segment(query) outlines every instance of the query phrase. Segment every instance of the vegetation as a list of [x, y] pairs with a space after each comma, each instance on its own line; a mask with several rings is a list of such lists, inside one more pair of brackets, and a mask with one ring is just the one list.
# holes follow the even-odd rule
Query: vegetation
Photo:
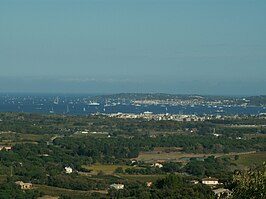
[[8, 199], [12, 198], [25, 199], [34, 199], [38, 197], [43, 195], [44, 194], [40, 192], [35, 190], [22, 191], [14, 182], [10, 181], [0, 184], [0, 193], [1, 199]]
[[236, 173], [233, 178], [233, 182], [235, 183], [235, 186], [233, 194], [234, 198], [239, 199], [262, 199], [266, 198], [266, 165], [265, 162], [262, 166], [255, 168], [257, 169], [247, 171], [237, 172]]
[[[1, 113], [0, 138], [0, 146], [12, 146], [12, 150], [0, 149], [0, 192], [1, 198], [36, 198], [41, 195], [46, 194], [58, 196], [62, 198], [207, 198], [215, 198], [210, 187], [200, 184], [194, 185], [189, 182], [193, 179], [199, 180], [204, 177], [211, 176], [218, 178], [227, 187], [234, 188], [234, 197], [239, 198], [258, 188], [262, 190], [261, 184], [249, 184], [243, 178], [251, 180], [261, 178], [261, 169], [255, 170], [250, 177], [249, 173], [241, 172], [232, 177], [235, 169], [253, 168], [262, 163], [266, 149], [265, 125], [266, 121], [264, 117], [243, 116], [234, 120], [227, 119], [223, 120], [213, 119], [202, 122], [157, 121], [141, 119], [124, 119], [110, 118], [102, 115], [84, 116], [46, 115], [14, 113]], [[35, 190], [22, 191], [13, 183], [19, 180], [34, 183]], [[114, 183], [121, 183], [126, 186], [123, 190], [110, 189], [110, 185]], [[71, 167], [74, 171], [68, 175], [65, 171], [65, 167]], [[153, 182], [152, 186], [147, 187], [146, 182]], [[153, 164], [160, 162], [162, 166], [158, 167]], [[254, 187], [246, 190], [245, 186]], [[250, 126], [253, 122], [256, 126]]]
[[182, 176], [171, 174], [164, 178], [157, 180], [152, 187], [148, 187], [140, 186], [140, 184], [133, 184], [129, 185], [127, 189], [117, 191], [113, 190], [108, 191], [111, 198], [133, 198], [154, 199], [152, 198], [161, 199], [165, 198], [169, 199], [171, 198], [184, 199], [194, 198], [203, 199], [215, 199], [214, 195], [209, 187], [201, 185], [202, 184], [197, 185], [193, 185], [186, 182]]

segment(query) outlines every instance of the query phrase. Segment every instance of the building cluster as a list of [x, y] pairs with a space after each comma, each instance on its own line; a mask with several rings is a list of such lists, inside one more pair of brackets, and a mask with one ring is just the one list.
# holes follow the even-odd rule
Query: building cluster
[[[219, 185], [222, 185], [222, 183], [219, 183], [219, 179], [211, 177], [207, 177], [209, 178], [203, 178], [201, 181], [202, 184], [209, 186], [214, 189], [213, 190], [213, 191], [217, 199], [224, 198], [228, 198], [230, 197], [232, 193], [233, 192], [228, 189], [222, 188], [215, 188]], [[199, 182], [198, 180], [192, 180], [191, 183], [196, 184], [200, 183]]]
[[[195, 115], [175, 114], [168, 114], [170, 113], [162, 114], [155, 114], [151, 112], [147, 111], [146, 112], [138, 114], [130, 113], [122, 113], [104, 114], [100, 114], [108, 117], [126, 119], [142, 119], [160, 121], [169, 121], [188, 122], [198, 122], [212, 120], [224, 120], [243, 119], [248, 118], [252, 117], [252, 116], [234, 115]], [[258, 116], [260, 120], [261, 119], [266, 119], [266, 114]], [[252, 127], [252, 125], [246, 125], [242, 125], [240, 126], [247, 127]], [[260, 126], [264, 126], [266, 125], [262, 125]], [[255, 116], [253, 116], [253, 117], [257, 117]], [[255, 125], [253, 125], [253, 126], [257, 126]]]
[[[223, 188], [216, 188], [217, 186], [222, 184], [223, 183], [219, 183], [219, 179], [211, 177], [207, 177], [209, 178], [203, 178], [201, 181], [202, 184], [206, 185], [211, 187], [213, 191], [216, 196], [216, 198], [220, 199], [223, 198], [227, 198], [231, 196], [232, 192], [230, 190]], [[110, 187], [111, 188], [118, 190], [120, 190], [124, 189], [124, 184], [118, 183], [113, 183], [115, 184], [111, 184]], [[146, 186], [149, 187], [151, 187], [153, 183], [151, 182], [146, 182]], [[199, 182], [198, 180], [192, 180], [191, 183], [196, 184], [200, 183]]]
[[160, 121], [164, 120], [181, 121], [204, 121], [209, 118], [205, 116], [189, 115], [170, 114], [154, 114], [151, 112], [145, 112], [140, 114], [124, 113], [106, 114], [106, 116], [113, 117], [113, 118], [132, 119], [143, 119]]
[[[190, 98], [186, 99], [154, 99], [132, 100], [131, 103], [135, 104], [154, 105], [159, 105], [163, 104], [168, 105], [174, 105], [172, 106], [179, 105], [221, 105], [236, 105], [239, 103], [234, 99], [207, 99], [201, 96], [190, 96]], [[247, 105], [249, 101], [243, 101], [242, 99], [243, 104], [245, 104]]]

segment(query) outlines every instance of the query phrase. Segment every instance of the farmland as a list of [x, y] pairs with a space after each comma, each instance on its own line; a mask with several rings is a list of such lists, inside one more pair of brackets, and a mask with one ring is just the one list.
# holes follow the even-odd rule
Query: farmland
[[77, 197], [81, 199], [90, 197], [91, 196], [91, 192], [87, 191], [80, 191], [67, 189], [54, 187], [50, 186], [34, 184], [34, 188], [40, 191], [45, 193], [46, 195], [57, 196], [58, 196], [58, 193], [62, 194], [60, 195], [64, 195], [73, 197]]
[[[88, 116], [34, 115], [28, 114], [2, 113], [0, 144], [4, 148], [0, 152], [0, 185], [5, 185], [19, 180], [33, 183], [34, 187], [31, 191], [38, 195], [42, 194], [61, 197], [68, 196], [73, 199], [82, 198], [107, 198], [115, 196], [120, 193], [126, 197], [133, 196], [138, 198], [146, 194], [151, 194], [151, 190], [160, 193], [160, 184], [166, 179], [176, 179], [180, 184], [179, 191], [183, 192], [180, 187], [190, 187], [189, 181], [193, 179], [199, 180], [207, 176], [218, 177], [223, 183], [231, 180], [234, 170], [254, 168], [265, 162], [266, 138], [262, 131], [250, 132], [250, 126], [238, 128], [208, 122], [192, 122], [154, 121], [111, 118], [101, 116]], [[123, 184], [126, 189], [118, 191], [109, 188], [114, 183]], [[70, 173], [66, 173], [66, 166], [72, 169]], [[146, 187], [148, 182], [152, 182], [152, 188]], [[261, 124], [264, 119], [257, 118]], [[218, 136], [213, 134], [214, 127]], [[6, 151], [4, 146], [12, 148]], [[206, 198], [206, 195], [199, 197]], [[206, 193], [210, 189], [206, 188]]]
[[239, 155], [239, 158], [234, 162], [238, 165], [243, 166], [246, 168], [255, 167], [259, 165], [263, 164], [263, 162], [266, 162], [266, 152], [256, 152], [258, 153], [250, 154], [243, 154]]
[[140, 152], [139, 156], [136, 158], [138, 161], [151, 162], [164, 162], [168, 161], [177, 162], [188, 162], [190, 158], [197, 158], [204, 159], [204, 158], [212, 156], [217, 157], [222, 157], [240, 155], [241, 157], [246, 155], [248, 157], [253, 157], [256, 159], [255, 157], [258, 156], [257, 160], [258, 159], [262, 161], [262, 156], [266, 154], [262, 153], [262, 155], [254, 155], [257, 154], [256, 151], [245, 152], [241, 152], [237, 153], [236, 152], [226, 153], [205, 153], [201, 154], [191, 153], [187, 153], [181, 152], [181, 148], [169, 147], [158, 147], [153, 150], [154, 151], [144, 152]]

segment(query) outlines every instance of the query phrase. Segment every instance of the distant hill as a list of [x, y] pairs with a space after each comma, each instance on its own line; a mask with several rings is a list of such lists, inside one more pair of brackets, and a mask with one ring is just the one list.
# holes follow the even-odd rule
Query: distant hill
[[256, 96], [248, 97], [247, 100], [249, 100], [249, 104], [248, 102], [249, 105], [258, 106], [266, 106], [266, 95], [262, 95], [260, 96]]
[[162, 100], [167, 101], [167, 100], [171, 101], [171, 100], [175, 101], [176, 100], [196, 102], [201, 102], [202, 104], [207, 103], [205, 104], [216, 102], [214, 103], [220, 102], [225, 105], [234, 105], [255, 106], [266, 106], [266, 95], [256, 96], [246, 97], [224, 96], [219, 96], [197, 95], [198, 94], [190, 95], [175, 94], [157, 93], [120, 93], [118, 94], [104, 95], [94, 96], [89, 98], [89, 100], [95, 101], [114, 100], [127, 100], [131, 101], [144, 100]]
[[91, 98], [98, 99], [117, 99], [136, 100], [145, 100], [143, 99], [150, 100], [158, 100], [175, 99], [188, 100], [197, 99], [208, 100], [227, 99], [235, 99], [235, 97], [221, 96], [208, 96], [193, 94], [188, 95], [184, 94], [175, 94], [157, 93], [118, 93], [120, 94], [103, 95], [95, 96]]

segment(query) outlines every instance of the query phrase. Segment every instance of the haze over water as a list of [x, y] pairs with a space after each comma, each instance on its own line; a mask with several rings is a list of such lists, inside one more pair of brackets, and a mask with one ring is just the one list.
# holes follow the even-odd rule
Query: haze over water
[[265, 94], [266, 88], [266, 36], [266, 1], [260, 0], [126, 0], [0, 0], [0, 92], [97, 93], [146, 92], [181, 93], [185, 94], [238, 95], [256, 95]]

